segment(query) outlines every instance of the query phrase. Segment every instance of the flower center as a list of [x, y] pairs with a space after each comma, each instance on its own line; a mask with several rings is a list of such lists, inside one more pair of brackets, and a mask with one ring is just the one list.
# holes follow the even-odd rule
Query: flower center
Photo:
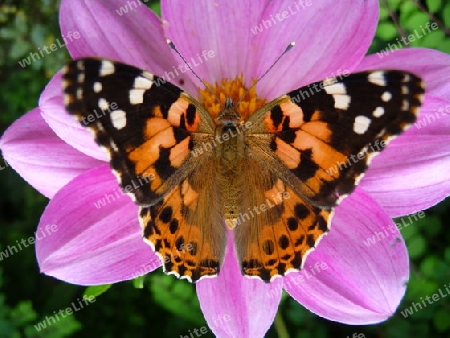
[[[249, 117], [252, 114], [259, 108], [265, 104], [265, 100], [258, 97], [256, 93], [256, 89], [254, 86], [243, 98], [243, 96], [248, 90], [244, 83], [242, 74], [234, 79], [222, 79], [220, 83], [217, 83], [213, 86], [206, 82], [210, 90], [206, 89], [201, 89], [199, 93], [199, 101], [202, 102], [207, 111], [215, 118], [216, 118], [224, 106], [226, 98], [231, 98], [236, 105], [240, 99], [239, 103], [235, 108], [240, 115], [242, 120], [246, 121]], [[212, 96], [211, 90], [216, 95]], [[220, 102], [217, 101], [216, 97], [219, 98]]]

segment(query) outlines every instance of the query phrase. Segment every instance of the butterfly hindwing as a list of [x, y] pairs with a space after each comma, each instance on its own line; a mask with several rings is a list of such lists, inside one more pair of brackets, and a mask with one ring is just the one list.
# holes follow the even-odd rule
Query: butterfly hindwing
[[262, 157], [256, 149], [251, 147], [255, 151], [249, 154], [246, 165], [247, 170], [244, 174], [246, 185], [244, 192], [242, 211], [236, 221], [234, 232], [235, 246], [243, 274], [254, 277], [259, 277], [267, 283], [277, 276], [281, 276], [291, 271], [299, 271], [304, 263], [307, 255], [317, 244], [321, 237], [328, 231], [331, 220], [331, 211], [313, 206], [292, 190], [274, 174], [266, 169], [266, 164], [258, 160]]
[[219, 273], [225, 252], [226, 244], [226, 229], [224, 221], [220, 214], [220, 209], [215, 191], [215, 168], [211, 158], [205, 158], [193, 172], [159, 202], [155, 205], [141, 208], [140, 215], [141, 224], [144, 230], [144, 236], [151, 244], [162, 260], [165, 272], [195, 282], [205, 276], [213, 276]]

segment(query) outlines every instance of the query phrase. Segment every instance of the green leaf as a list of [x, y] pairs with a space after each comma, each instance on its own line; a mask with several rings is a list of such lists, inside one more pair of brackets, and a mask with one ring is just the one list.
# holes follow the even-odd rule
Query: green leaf
[[389, 19], [390, 15], [390, 14], [389, 10], [385, 7], [381, 6], [383, 7], [380, 7], [380, 11], [379, 20], [381, 21], [385, 21]]
[[31, 40], [35, 46], [40, 48], [44, 47], [46, 40], [46, 35], [47, 31], [46, 30], [42, 25], [38, 24], [34, 25], [30, 35]]
[[138, 277], [132, 280], [133, 286], [138, 289], [142, 289], [144, 285], [144, 280], [145, 276], [141, 276], [139, 277]]
[[442, 30], [438, 29], [440, 30], [435, 30], [430, 32], [426, 31], [427, 32], [422, 39], [419, 40], [419, 46], [429, 48], [433, 48], [437, 49], [447, 44], [446, 42], [446, 38], [445, 34]]
[[27, 300], [28, 301], [22, 301], [10, 312], [11, 320], [15, 326], [19, 326], [36, 320], [37, 316], [35, 311], [33, 309], [31, 301]]
[[427, 7], [430, 12], [435, 13], [439, 11], [441, 9], [442, 5], [442, 0], [426, 0]]
[[433, 318], [434, 325], [438, 331], [442, 332], [447, 330], [450, 329], [450, 320], [449, 322], [450, 315], [450, 311], [444, 308], [440, 308], [442, 309], [439, 309], [434, 313]]
[[388, 0], [387, 2], [390, 9], [394, 11], [396, 11], [400, 6], [403, 0]]
[[446, 27], [450, 27], [450, 3], [447, 3], [447, 4], [444, 9], [442, 14], [443, 18], [444, 24]]
[[434, 236], [438, 235], [441, 231], [442, 225], [440, 218], [434, 215], [429, 216], [427, 215], [426, 217], [418, 220], [417, 222], [417, 226], [421, 227], [425, 233], [431, 235], [429, 236]]
[[150, 4], [150, 8], [159, 16], [161, 16], [161, 7], [160, 2], [155, 2], [157, 3], [152, 3]]
[[397, 36], [397, 32], [396, 28], [394, 24], [390, 22], [386, 22], [384, 23], [380, 23], [377, 28], [376, 36], [382, 39], [383, 40], [387, 41], [391, 40]]
[[444, 256], [446, 261], [449, 262], [450, 262], [450, 247], [448, 247], [445, 249]]
[[420, 270], [424, 276], [432, 278], [436, 276], [436, 272], [438, 269], [442, 264], [440, 260], [437, 257], [433, 256], [429, 256], [424, 258], [420, 266]]
[[185, 281], [176, 279], [172, 276], [160, 275], [153, 273], [149, 276], [151, 281], [150, 287], [154, 300], [162, 307], [173, 314], [184, 318], [196, 325], [204, 325], [203, 317], [194, 287]]
[[413, 13], [417, 12], [418, 9], [417, 8], [413, 3], [413, 2], [408, 0], [403, 2], [400, 7], [400, 11], [401, 21], [406, 19], [410, 17]]
[[420, 12], [414, 12], [409, 18], [405, 20], [404, 18], [403, 21], [401, 16], [400, 18], [400, 22], [402, 26], [402, 27], [406, 28], [409, 32], [413, 33], [417, 31], [419, 34], [421, 31], [421, 26], [424, 27], [426, 23], [430, 21], [430, 20], [427, 14]]
[[86, 289], [83, 295], [83, 297], [96, 297], [102, 294], [111, 288], [112, 284], [105, 284], [107, 285], [90, 286], [87, 288]]
[[409, 254], [412, 259], [420, 257], [425, 253], [427, 246], [427, 244], [424, 238], [418, 236], [414, 236], [406, 243], [408, 248]]
[[[13, 59], [17, 59], [22, 57], [26, 58], [30, 55], [27, 55], [30, 51], [32, 47], [27, 41], [23, 41], [22, 39], [17, 39], [15, 40], [14, 40], [10, 50], [10, 58]], [[34, 53], [38, 54], [38, 57], [41, 58], [37, 50]], [[33, 62], [33, 60], [30, 61]]]

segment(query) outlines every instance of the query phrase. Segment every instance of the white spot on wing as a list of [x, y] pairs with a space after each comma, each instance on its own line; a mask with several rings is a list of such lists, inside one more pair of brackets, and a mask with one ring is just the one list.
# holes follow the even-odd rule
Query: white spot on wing
[[131, 89], [129, 95], [131, 105], [132, 104], [139, 104], [143, 103], [143, 97], [145, 90], [143, 89]]
[[349, 95], [333, 95], [333, 97], [335, 101], [335, 108], [343, 110], [347, 110], [349, 106], [351, 99]]
[[328, 86], [325, 86], [324, 89], [327, 93], [328, 94], [332, 95], [341, 94], [347, 94], [345, 86], [343, 83], [339, 82]]
[[153, 81], [143, 77], [137, 77], [134, 82], [134, 88], [145, 89], [147, 90], [151, 88], [153, 84]]
[[385, 73], [382, 71], [377, 71], [370, 73], [368, 77], [368, 81], [376, 85], [381, 86], [386, 86], [386, 84]]
[[367, 117], [362, 115], [360, 115], [355, 118], [355, 119], [353, 127], [354, 132], [360, 135], [364, 134], [368, 129], [372, 120]]
[[95, 93], [99, 93], [102, 89], [102, 84], [99, 82], [95, 82], [93, 88]]
[[126, 117], [126, 112], [122, 110], [116, 110], [112, 112], [111, 112], [110, 116], [111, 120], [112, 123], [115, 128], [119, 130], [124, 128], [125, 127], [127, 122]]
[[80, 83], [84, 82], [85, 78], [85, 74], [84, 73], [80, 73], [79, 75], [78, 73], [77, 81]]
[[103, 111], [108, 110], [109, 106], [109, 103], [105, 100], [107, 99], [101, 98], [100, 98], [98, 102], [98, 105]]
[[110, 147], [116, 152], [118, 152], [118, 150], [117, 146], [114, 142], [114, 141], [111, 140], [110, 143]]
[[342, 82], [338, 82], [324, 87], [324, 90], [329, 94], [333, 96], [335, 103], [335, 108], [343, 110], [347, 110], [349, 106], [351, 99], [349, 95], [347, 95], [347, 92], [345, 86]]
[[100, 72], [100, 76], [104, 76], [112, 74], [115, 72], [115, 68], [113, 63], [112, 62], [107, 60], [103, 60], [101, 65]]
[[410, 107], [409, 101], [406, 99], [404, 99], [402, 103], [402, 105], [401, 109], [404, 111], [408, 111]]
[[391, 100], [392, 96], [392, 94], [391, 93], [386, 91], [386, 92], [383, 93], [381, 97], [381, 99], [385, 102], [387, 102]]
[[373, 111], [372, 115], [377, 118], [381, 117], [382, 116], [383, 116], [385, 111], [383, 107], [378, 107]]

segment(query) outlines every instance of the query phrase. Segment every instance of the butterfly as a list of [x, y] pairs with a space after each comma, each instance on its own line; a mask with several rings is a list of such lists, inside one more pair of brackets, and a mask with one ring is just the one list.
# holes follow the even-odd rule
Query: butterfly
[[235, 252], [243, 275], [259, 278], [266, 282], [302, 268], [308, 255], [329, 230], [334, 208], [353, 191], [373, 158], [394, 138], [415, 122], [424, 94], [424, 83], [412, 73], [394, 70], [374, 70], [329, 78], [294, 90], [262, 106], [244, 120], [232, 98], [225, 98], [220, 113], [214, 116], [201, 103], [178, 87], [156, 75], [129, 65], [102, 58], [83, 58], [65, 65], [62, 80], [66, 110], [95, 135], [96, 142], [107, 151], [112, 169], [121, 187], [139, 206], [139, 218], [143, 231], [143, 236], [160, 258], [165, 272], [195, 282], [202, 278], [219, 274], [227, 247], [227, 236], [233, 236]]

